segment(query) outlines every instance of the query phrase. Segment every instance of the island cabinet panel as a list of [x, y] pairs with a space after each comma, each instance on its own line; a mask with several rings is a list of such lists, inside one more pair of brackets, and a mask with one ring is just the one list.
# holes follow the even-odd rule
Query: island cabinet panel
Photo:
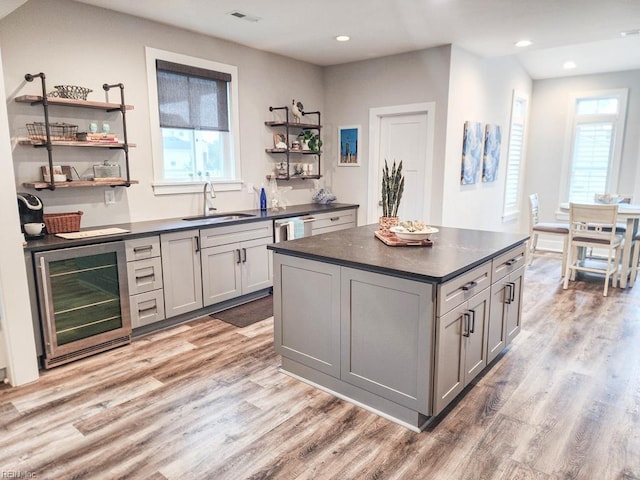
[[425, 283], [343, 267], [341, 274], [341, 325], [342, 331], [341, 376], [342, 380], [404, 406], [423, 413], [430, 413], [431, 358], [433, 331], [433, 285]]
[[333, 265], [286, 256], [283, 263], [277, 254], [274, 259], [274, 340], [276, 353], [336, 378], [340, 377], [340, 267]]
[[494, 259], [492, 265], [491, 305], [487, 339], [488, 362], [492, 361], [513, 339], [520, 332], [521, 318], [521, 300], [525, 260], [525, 248], [523, 244]]

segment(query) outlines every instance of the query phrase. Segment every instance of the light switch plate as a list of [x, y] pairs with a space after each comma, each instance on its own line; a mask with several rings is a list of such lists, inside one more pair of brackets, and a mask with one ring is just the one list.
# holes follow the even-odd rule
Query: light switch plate
[[247, 193], [249, 194], [253, 194], [254, 192], [254, 187], [252, 183], [247, 183]]
[[113, 189], [109, 188], [110, 189], [105, 190], [104, 194], [105, 198], [105, 203], [106, 205], [115, 204], [115, 192]]

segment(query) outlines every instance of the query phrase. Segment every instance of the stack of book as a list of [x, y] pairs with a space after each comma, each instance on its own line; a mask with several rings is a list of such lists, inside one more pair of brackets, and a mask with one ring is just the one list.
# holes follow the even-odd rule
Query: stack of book
[[118, 135], [114, 133], [110, 133], [106, 134], [102, 133], [79, 133], [77, 136], [78, 141], [85, 141], [95, 143], [118, 143]]

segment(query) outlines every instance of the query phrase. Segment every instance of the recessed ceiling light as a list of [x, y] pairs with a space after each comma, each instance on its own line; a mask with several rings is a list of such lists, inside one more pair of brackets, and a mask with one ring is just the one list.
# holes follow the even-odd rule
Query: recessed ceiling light
[[521, 40], [515, 43], [516, 48], [517, 47], [526, 47], [531, 45], [533, 43], [529, 40]]
[[340, 42], [345, 42], [350, 40], [350, 37], [346, 35], [338, 35], [340, 36], [336, 36], [335, 39]]
[[633, 30], [621, 31], [620, 34], [623, 37], [638, 35], [640, 35], [640, 29], [637, 29]]
[[565, 61], [563, 64], [563, 68], [567, 70], [571, 69], [575, 69], [577, 66], [577, 64], [573, 61]]

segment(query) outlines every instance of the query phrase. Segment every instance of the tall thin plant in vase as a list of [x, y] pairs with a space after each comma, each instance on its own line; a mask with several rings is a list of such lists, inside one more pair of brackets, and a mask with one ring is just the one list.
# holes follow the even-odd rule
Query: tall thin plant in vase
[[383, 214], [379, 221], [379, 230], [382, 235], [390, 236], [390, 227], [398, 225], [399, 219], [397, 215], [404, 188], [404, 177], [402, 174], [402, 159], [398, 164], [394, 161], [390, 172], [386, 158], [385, 160], [382, 179], [382, 202]]

